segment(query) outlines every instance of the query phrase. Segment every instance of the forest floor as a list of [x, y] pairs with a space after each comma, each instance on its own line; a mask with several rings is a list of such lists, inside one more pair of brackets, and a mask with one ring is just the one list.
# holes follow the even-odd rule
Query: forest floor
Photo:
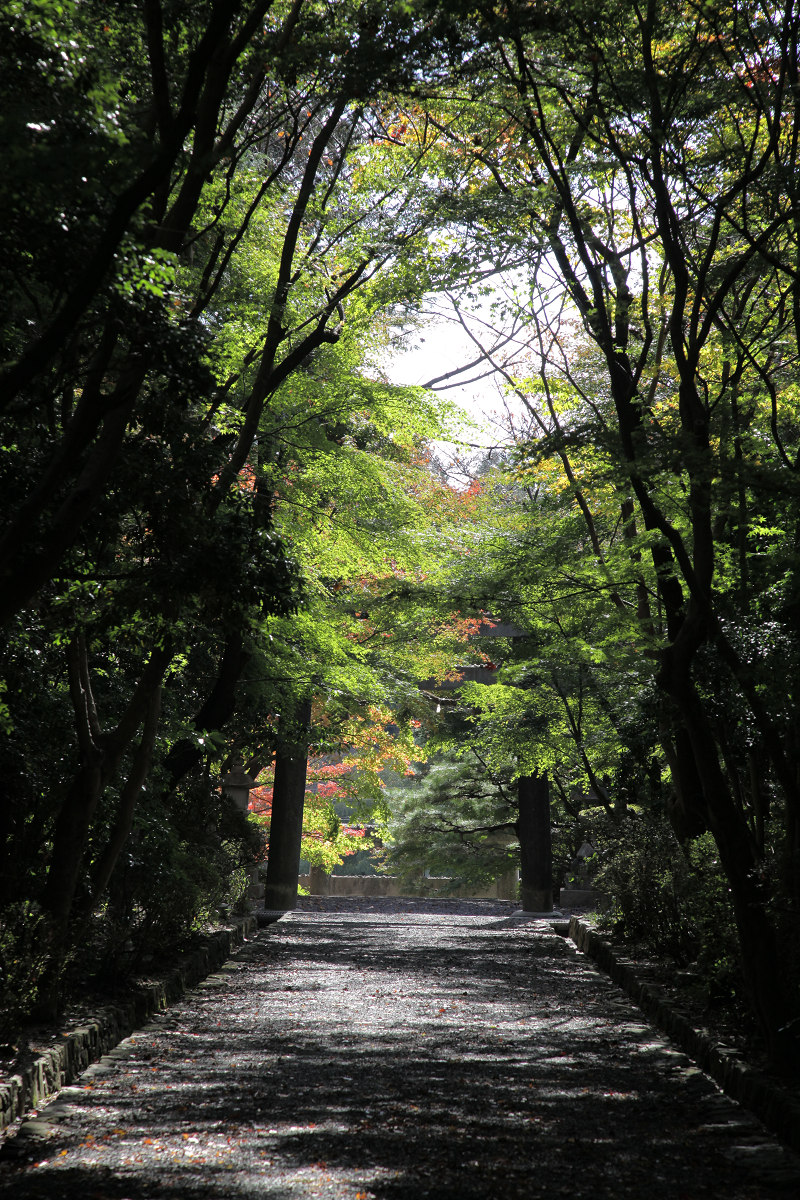
[[800, 1194], [800, 1158], [776, 1144], [753, 1117], [728, 1098], [647, 1022], [611, 982], [544, 921], [520, 922], [492, 902], [303, 903], [303, 907], [257, 933], [221, 970], [109, 1054], [41, 1113], [36, 1136], [10, 1140], [0, 1165], [0, 1195], [22, 1200], [144, 1200], [155, 1196], [188, 1200], [252, 1196], [308, 1200], [522, 1200], [568, 1196], [578, 1200], [700, 1200], [768, 1200]]

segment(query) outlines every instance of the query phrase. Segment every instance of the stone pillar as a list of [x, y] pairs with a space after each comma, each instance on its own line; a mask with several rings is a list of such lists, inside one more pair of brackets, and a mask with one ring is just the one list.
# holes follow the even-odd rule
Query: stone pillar
[[496, 879], [496, 894], [498, 899], [509, 900], [513, 901], [517, 899], [518, 882], [518, 868], [514, 867], [506, 871]]
[[322, 867], [311, 865], [309, 873], [309, 893], [313, 895], [326, 896], [330, 894], [330, 876]]
[[523, 912], [549, 912], [553, 911], [552, 860], [549, 788], [547, 775], [539, 776], [521, 776], [518, 781], [519, 816], [516, 824], [520, 845], [521, 871], [521, 897]]

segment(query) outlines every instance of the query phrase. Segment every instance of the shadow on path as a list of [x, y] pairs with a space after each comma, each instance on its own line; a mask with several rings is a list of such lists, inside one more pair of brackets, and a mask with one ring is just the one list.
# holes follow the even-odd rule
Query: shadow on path
[[538, 1197], [757, 1200], [800, 1194], [797, 1159], [772, 1147], [758, 1125], [657, 1034], [603, 976], [542, 923], [509, 930], [480, 917], [448, 917], [299, 914], [270, 927], [194, 993], [91, 1069], [57, 1107], [63, 1115], [32, 1161], [1, 1166], [2, 1195], [127, 1200], [243, 1196], [401, 1200], [430, 1196], [445, 1200], [534, 1200]]

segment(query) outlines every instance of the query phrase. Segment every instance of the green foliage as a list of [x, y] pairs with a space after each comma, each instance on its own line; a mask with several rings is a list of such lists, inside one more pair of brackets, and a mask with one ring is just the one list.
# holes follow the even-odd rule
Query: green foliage
[[419, 168], [429, 151], [425, 140], [394, 145], [387, 131], [395, 110], [386, 86], [413, 78], [423, 59], [441, 69], [459, 38], [456, 25], [429, 5], [271, 5], [266, 22], [257, 5], [142, 6], [62, 3], [10, 4], [0, 16], [3, 61], [0, 115], [9, 171], [0, 184], [3, 211], [0, 332], [5, 384], [0, 410], [0, 504], [6, 517], [0, 549], [0, 616], [9, 632], [0, 655], [3, 724], [10, 734], [0, 753], [11, 797], [1, 815], [4, 903], [26, 897], [45, 913], [40, 940], [52, 962], [46, 1000], [54, 1012], [60, 975], [95, 911], [95, 937], [138, 950], [173, 942], [213, 910], [249, 851], [246, 829], [198, 837], [202, 798], [187, 825], [181, 789], [204, 771], [216, 774], [233, 749], [265, 763], [284, 736], [287, 715], [313, 683], [341, 716], [387, 693], [369, 649], [359, 644], [344, 589], [423, 559], [415, 540], [425, 521], [412, 493], [418, 441], [442, 431], [442, 406], [416, 392], [388, 387], [370, 365], [400, 299], [408, 319], [419, 293], [432, 230], [441, 220], [434, 182]]
[[451, 877], [453, 889], [463, 885], [484, 886], [519, 864], [518, 848], [512, 826], [516, 816], [516, 801], [509, 775], [502, 776], [488, 770], [472, 755], [468, 753], [461, 759], [445, 756], [435, 757], [421, 775], [392, 790], [388, 798], [393, 812], [385, 832], [388, 847], [387, 868], [412, 881], [427, 871], [432, 875]]
[[350, 833], [343, 825], [334, 807], [323, 798], [307, 796], [304, 810], [303, 839], [301, 845], [301, 859], [311, 867], [318, 867], [329, 873], [342, 864], [346, 856], [364, 848], [363, 835]]
[[350, 853], [340, 864], [334, 866], [332, 874], [338, 876], [370, 876], [378, 874], [377, 863], [383, 863], [383, 856], [381, 852], [371, 848], [363, 848]]
[[5, 1034], [15, 1029], [28, 1014], [36, 998], [40, 981], [47, 966], [47, 955], [41, 940], [45, 918], [39, 906], [28, 900], [5, 905], [0, 918], [0, 1034]]
[[669, 826], [662, 817], [652, 812], [630, 812], [621, 823], [597, 818], [591, 830], [599, 866], [594, 878], [594, 885], [610, 898], [608, 916], [617, 930], [635, 942], [641, 942], [658, 954], [666, 954], [682, 965], [692, 960], [696, 949], [695, 935], [686, 905], [689, 874], [688, 863]]
[[94, 944], [81, 961], [86, 970], [87, 958], [100, 973], [135, 969], [146, 961], [166, 953], [216, 918], [220, 906], [237, 908], [249, 883], [244, 869], [263, 857], [263, 837], [257, 826], [245, 817], [207, 778], [195, 780], [179, 789], [169, 807], [142, 804], [124, 854], [115, 870], [107, 897], [94, 919]]
[[597, 869], [593, 884], [609, 897], [609, 908], [599, 915], [600, 924], [656, 955], [666, 957], [681, 967], [692, 967], [697, 974], [706, 1004], [734, 1007], [744, 1001], [743, 981], [738, 962], [738, 945], [729, 892], [713, 839], [707, 834], [682, 849], [663, 814], [652, 811], [632, 811], [620, 822], [600, 814], [592, 822], [589, 833], [596, 847]]
[[[665, 809], [682, 842], [713, 830], [719, 858], [703, 867], [711, 880], [719, 862], [733, 894], [743, 973], [774, 1059], [800, 1054], [790, 1035], [795, 1007], [777, 951], [777, 912], [799, 912], [796, 672], [800, 645], [795, 601], [798, 454], [796, 281], [785, 265], [798, 257], [794, 198], [779, 181], [797, 176], [797, 112], [790, 73], [799, 33], [797, 12], [753, 3], [744, 23], [729, 5], [665, 3], [646, 9], [613, 1], [598, 8], [570, 2], [551, 12], [513, 4], [486, 32], [486, 50], [475, 70], [485, 88], [470, 112], [451, 104], [441, 125], [471, 181], [460, 202], [492, 245], [513, 243], [524, 265], [493, 308], [500, 326], [485, 338], [484, 358], [494, 361], [522, 418], [515, 419], [517, 522], [507, 521], [493, 564], [507, 560], [509, 585], [496, 607], [532, 634], [528, 664], [500, 674], [501, 683], [549, 691], [572, 762], [560, 785], [566, 804], [572, 783], [612, 810], [636, 800]], [[681, 948], [681, 919], [669, 894], [678, 870], [652, 883], [663, 910], [663, 941]], [[493, 754], [502, 750], [504, 720], [485, 721]], [[771, 869], [775, 848], [791, 843], [783, 877]], [[770, 607], [783, 579], [789, 604]], [[530, 714], [548, 707], [540, 693]]]
[[[142, 944], [179, 937], [223, 896], [250, 850], [245, 828], [225, 833], [206, 796], [181, 791], [241, 753], [257, 771], [287, 738], [299, 698], [315, 693], [321, 749], [341, 746], [354, 713], [426, 714], [417, 686], [454, 683], [457, 663], [496, 669], [495, 686], [463, 686], [447, 738], [477, 755], [437, 765], [396, 828], [412, 859], [428, 851], [464, 878], [484, 878], [496, 853], [476, 831], [497, 818], [516, 774], [548, 771], [564, 828], [574, 829], [587, 802], [620, 819], [634, 803], [646, 811], [617, 826], [604, 867], [626, 923], [683, 958], [712, 944], [686, 925], [686, 893], [703, 923], [718, 919], [721, 869], [734, 893], [743, 965], [776, 1054], [789, 1009], [776, 956], [762, 967], [776, 930], [790, 943], [800, 904], [797, 675], [800, 668], [797, 315], [797, 110], [792, 71], [800, 29], [794, 9], [666, 2], [644, 11], [624, 3], [505, 6], [501, 12], [415, 0], [384, 4], [233, 6], [13, 1], [0, 13], [0, 136], [7, 151], [0, 191], [0, 348], [5, 362], [0, 410], [0, 619], [0, 772], [10, 796], [0, 816], [0, 895], [10, 914], [6, 945], [27, 997], [49, 952], [49, 993], [112, 879], [103, 920], [121, 945], [132, 928]], [[447, 410], [419, 389], [389, 387], [378, 366], [382, 345], [405, 335], [427, 290], [485, 300], [489, 275], [513, 268], [488, 310], [507, 325], [484, 351], [523, 414], [510, 455], [461, 494], [428, 469], [426, 444], [446, 433]], [[511, 620], [524, 635], [500, 650], [477, 632], [487, 613]], [[364, 771], [364, 801], [382, 806], [375, 771]], [[683, 852], [657, 822], [667, 812]]]

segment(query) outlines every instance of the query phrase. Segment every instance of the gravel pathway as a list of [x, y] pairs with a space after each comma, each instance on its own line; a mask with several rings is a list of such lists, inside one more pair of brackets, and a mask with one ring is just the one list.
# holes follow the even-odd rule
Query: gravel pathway
[[51, 1122], [14, 1139], [0, 1168], [0, 1196], [69, 1200], [132, 1200], [260, 1197], [337, 1200], [518, 1200], [568, 1196], [578, 1200], [700, 1200], [762, 1200], [800, 1196], [800, 1159], [776, 1147], [761, 1127], [650, 1027], [618, 990], [545, 921], [519, 922], [500, 905], [382, 907], [367, 902], [344, 911], [298, 911], [262, 931], [199, 988], [103, 1059], [40, 1114]]

